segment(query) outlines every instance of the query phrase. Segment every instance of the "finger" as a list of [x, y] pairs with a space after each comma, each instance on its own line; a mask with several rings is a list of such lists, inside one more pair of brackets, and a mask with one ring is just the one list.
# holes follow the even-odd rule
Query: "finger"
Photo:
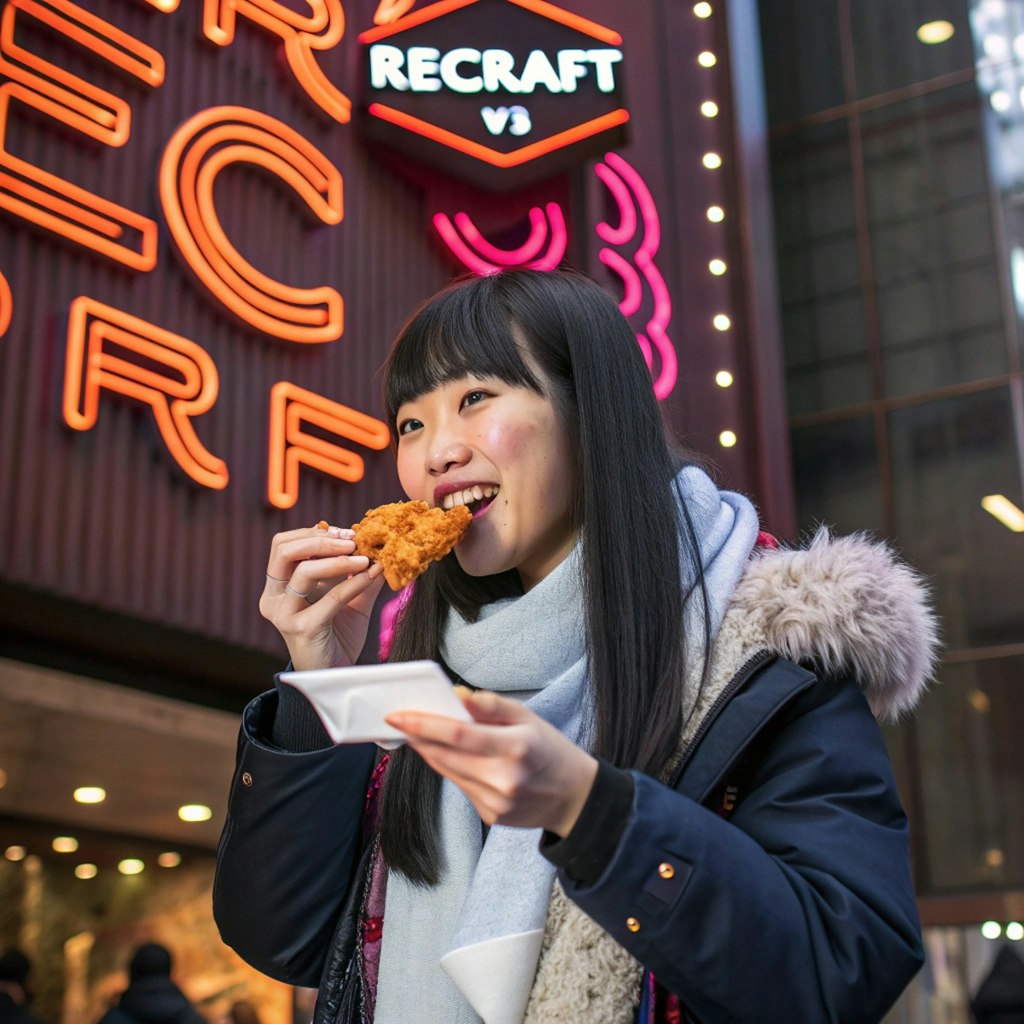
[[528, 721], [535, 716], [523, 704], [500, 696], [492, 691], [480, 690], [471, 693], [464, 698], [464, 704], [475, 721], [480, 723], [502, 725], [518, 724]]
[[298, 564], [304, 561], [349, 554], [355, 551], [354, 534], [350, 531], [343, 531], [339, 529], [339, 535], [335, 536], [320, 530], [313, 529], [286, 534], [280, 534], [274, 539], [266, 571], [270, 576], [287, 580]]
[[385, 721], [404, 732], [412, 740], [418, 743], [427, 743], [456, 750], [466, 754], [475, 754], [487, 757], [502, 757], [515, 758], [522, 755], [520, 738], [505, 735], [506, 730], [497, 726], [471, 723], [448, 717], [410, 710], [400, 710], [385, 716]]
[[376, 564], [370, 564], [368, 568], [348, 576], [343, 580], [331, 586], [319, 595], [316, 605], [326, 618], [332, 618], [343, 608], [354, 603], [365, 606], [372, 603], [380, 592], [383, 582], [383, 575]]

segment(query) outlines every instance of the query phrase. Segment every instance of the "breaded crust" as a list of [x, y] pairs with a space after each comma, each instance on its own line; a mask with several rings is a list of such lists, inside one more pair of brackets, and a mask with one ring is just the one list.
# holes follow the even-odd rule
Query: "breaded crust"
[[467, 506], [457, 506], [447, 511], [437, 507], [431, 508], [424, 500], [386, 504], [370, 510], [359, 523], [354, 524], [356, 552], [382, 564], [386, 581], [392, 590], [399, 590], [421, 574], [430, 563], [443, 557], [460, 541], [473, 518]]

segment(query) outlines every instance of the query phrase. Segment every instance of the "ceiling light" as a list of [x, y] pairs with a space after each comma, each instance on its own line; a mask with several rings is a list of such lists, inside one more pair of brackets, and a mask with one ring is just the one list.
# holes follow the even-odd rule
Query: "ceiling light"
[[720, 313], [720, 314], [715, 315], [712, 322], [716, 330], [723, 332], [729, 330], [731, 326], [731, 319], [725, 314]]
[[940, 44], [949, 40], [955, 34], [955, 27], [947, 20], [937, 20], [920, 25], [917, 31], [917, 37], [920, 42], [927, 45]]
[[722, 165], [722, 159], [720, 155], [714, 152], [709, 152], [704, 154], [702, 161], [704, 167], [708, 169], [719, 169]]
[[1004, 862], [1004, 853], [1002, 849], [996, 848], [991, 848], [985, 852], [985, 860], [987, 865], [994, 868], [1002, 866]]
[[11, 845], [5, 849], [5, 858], [10, 861], [17, 862], [24, 860], [27, 854], [27, 850], [24, 846], [16, 845]]
[[80, 879], [91, 879], [97, 876], [98, 870], [96, 864], [87, 863], [83, 863], [76, 866], [75, 871], [75, 876]]
[[982, 47], [986, 55], [997, 62], [1006, 59], [1009, 54], [1009, 42], [1005, 35], [998, 33], [987, 33], [982, 40]]
[[85, 786], [76, 788], [73, 795], [76, 802], [87, 804], [96, 804], [104, 801], [106, 797], [106, 791], [102, 787], [94, 786]]
[[736, 434], [730, 430], [725, 430], [720, 433], [719, 438], [719, 442], [723, 447], [730, 448], [736, 445], [738, 439]]
[[722, 388], [727, 388], [733, 385], [734, 379], [732, 373], [726, 370], [720, 370], [715, 377], [715, 381], [718, 386]]
[[989, 712], [991, 705], [990, 699], [984, 691], [977, 689], [973, 689], [969, 693], [967, 698], [973, 709], [979, 713], [985, 713]]
[[710, 273], [716, 276], [720, 276], [725, 274], [727, 269], [727, 265], [725, 261], [717, 258], [711, 260], [708, 265]]
[[1024, 924], [1014, 921], [1008, 923], [1005, 930], [1006, 937], [1012, 941], [1019, 941], [1024, 939]]
[[982, 508], [993, 516], [1011, 531], [1020, 533], [1024, 531], [1024, 512], [1002, 494], [994, 494], [984, 497], [981, 501]]
[[981, 933], [983, 937], [990, 940], [994, 940], [999, 938], [1002, 932], [1002, 928], [998, 922], [989, 920], [983, 923], [981, 927]]
[[56, 836], [52, 842], [52, 847], [56, 852], [63, 853], [75, 852], [78, 848], [79, 844], [76, 838], [68, 836]]
[[992, 92], [990, 96], [990, 103], [993, 109], [998, 112], [1005, 112], [1010, 108], [1012, 100], [1010, 94], [1004, 90], [1000, 89]]
[[212, 816], [212, 810], [208, 806], [200, 804], [187, 804], [178, 808], [178, 815], [181, 820], [188, 822], [201, 822], [209, 820]]
[[144, 871], [145, 865], [142, 860], [135, 858], [127, 858], [121, 860], [118, 864], [118, 871], [125, 875], [136, 875]]
[[707, 51], [703, 51], [698, 56], [697, 60], [700, 65], [705, 68], [712, 68], [717, 62], [717, 57], [713, 52]]
[[706, 100], [701, 105], [700, 110], [704, 117], [711, 118], [716, 117], [719, 112], [719, 107], [717, 103], [711, 100]]
[[159, 854], [157, 861], [160, 866], [166, 868], [171, 868], [179, 866], [182, 858], [178, 852], [168, 851]]
[[708, 220], [715, 223], [718, 223], [724, 220], [725, 214], [724, 210], [719, 206], [715, 205], [708, 208], [707, 215]]
[[693, 13], [700, 18], [707, 18], [711, 16], [712, 12], [711, 4], [707, 2], [697, 2], [693, 8]]

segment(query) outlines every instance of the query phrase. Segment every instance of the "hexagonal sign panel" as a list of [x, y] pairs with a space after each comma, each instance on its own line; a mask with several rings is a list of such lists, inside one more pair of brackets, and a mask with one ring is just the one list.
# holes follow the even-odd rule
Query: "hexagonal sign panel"
[[616, 31], [543, 0], [441, 0], [391, 23], [360, 34], [364, 50], [364, 122], [368, 136], [452, 175], [493, 190], [511, 189], [548, 176], [622, 142], [629, 115], [623, 100], [621, 35]]

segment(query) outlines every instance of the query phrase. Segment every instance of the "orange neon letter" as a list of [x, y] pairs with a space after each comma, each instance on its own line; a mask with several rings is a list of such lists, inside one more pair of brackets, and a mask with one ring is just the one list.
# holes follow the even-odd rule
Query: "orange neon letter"
[[211, 489], [224, 489], [230, 477], [225, 463], [207, 450], [196, 435], [191, 419], [212, 407], [218, 395], [218, 372], [209, 354], [197, 343], [86, 296], [80, 296], [72, 302], [69, 320], [63, 407], [64, 419], [74, 430], [90, 430], [97, 422], [101, 387], [150, 405], [163, 440], [178, 465], [196, 482]]
[[0, 338], [4, 335], [9, 327], [13, 313], [13, 299], [10, 286], [5, 276], [0, 272]]
[[351, 116], [351, 101], [328, 80], [315, 60], [314, 52], [333, 49], [344, 35], [345, 21], [341, 0], [303, 0], [310, 8], [309, 16], [300, 14], [278, 0], [204, 0], [203, 30], [207, 38], [221, 46], [229, 45], [234, 39], [237, 15], [246, 17], [283, 40], [287, 61], [299, 84], [317, 105], [339, 123], [347, 123]]
[[358, 454], [302, 430], [303, 422], [375, 450], [386, 449], [390, 440], [389, 430], [384, 422], [286, 381], [280, 381], [271, 389], [268, 482], [268, 498], [271, 504], [282, 509], [293, 508], [298, 498], [300, 465], [305, 464], [350, 483], [360, 480], [364, 474], [364, 461]]
[[295, 190], [321, 222], [334, 225], [343, 218], [342, 177], [337, 169], [319, 150], [289, 126], [265, 114], [244, 107], [225, 106], [204, 110], [183, 124], [169, 140], [160, 165], [159, 188], [166, 221], [184, 259], [206, 288], [225, 306], [258, 331], [292, 342], [318, 343], [336, 340], [343, 332], [343, 304], [341, 294], [327, 285], [307, 289], [287, 286], [261, 273], [243, 258], [228, 239], [217, 216], [213, 199], [214, 179], [224, 167], [241, 162], [253, 164], [277, 176]]
[[130, 110], [126, 101], [24, 48], [14, 40], [18, 18], [30, 18], [153, 88], [162, 84], [165, 64], [160, 53], [69, 0], [8, 0], [0, 18], [0, 72], [11, 79], [0, 84], [0, 208], [134, 269], [148, 272], [157, 261], [157, 227], [154, 221], [77, 186], [5, 151], [6, 129], [12, 101], [21, 102], [106, 145], [116, 147], [124, 145], [130, 134]]

